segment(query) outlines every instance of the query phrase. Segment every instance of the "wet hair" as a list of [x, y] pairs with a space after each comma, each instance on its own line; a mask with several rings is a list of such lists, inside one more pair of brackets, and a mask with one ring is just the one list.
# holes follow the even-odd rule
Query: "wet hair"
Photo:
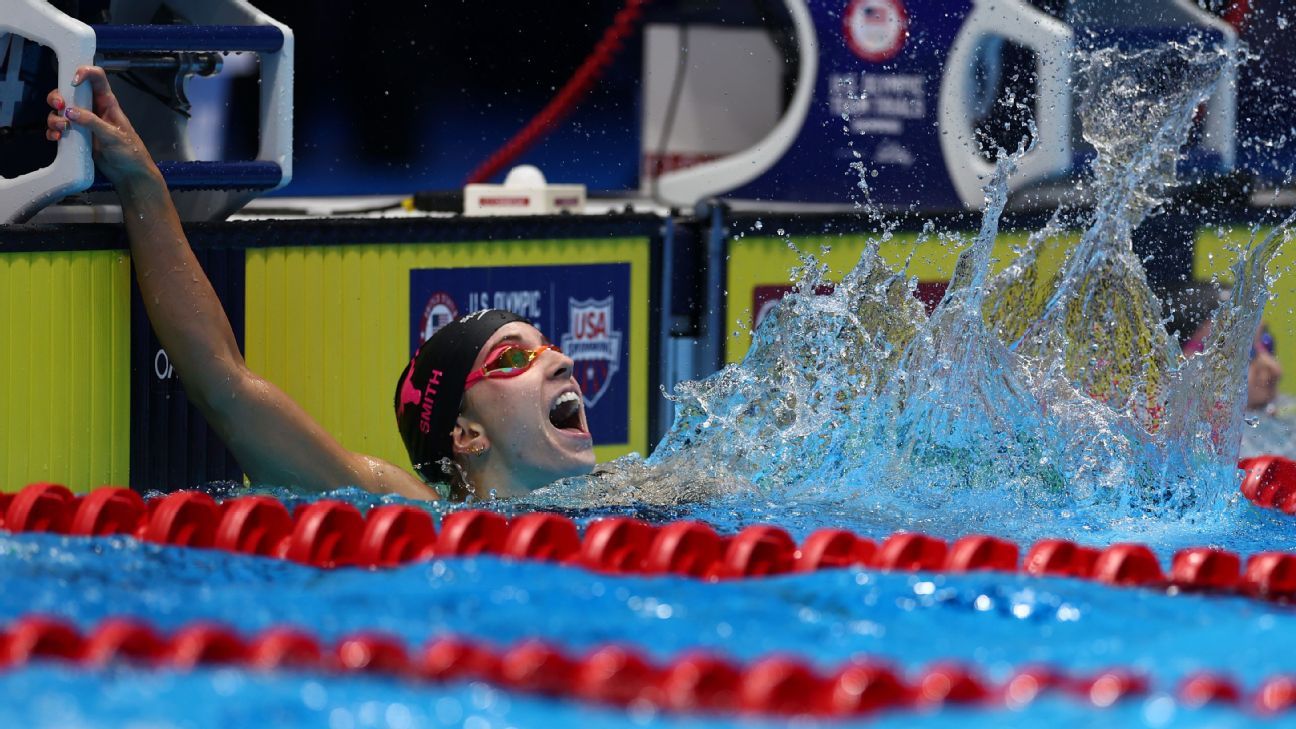
[[513, 322], [529, 323], [527, 319], [507, 310], [489, 309], [467, 314], [443, 326], [422, 344], [400, 375], [395, 393], [394, 404], [398, 427], [416, 473], [428, 483], [454, 482], [455, 470], [445, 468], [453, 462], [452, 432], [461, 409], [466, 379], [480, 350], [499, 328]]

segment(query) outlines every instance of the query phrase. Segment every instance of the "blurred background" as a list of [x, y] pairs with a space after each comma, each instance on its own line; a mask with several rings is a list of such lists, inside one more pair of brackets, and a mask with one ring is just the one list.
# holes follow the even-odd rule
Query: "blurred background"
[[[471, 171], [533, 118], [588, 57], [625, 2], [578, 0], [560, 3], [501, 2], [404, 2], [397, 5], [348, 1], [331, 3], [327, 9], [282, 0], [263, 0], [255, 5], [292, 28], [296, 37], [295, 118], [295, 179], [282, 195], [389, 194], [460, 188]], [[791, 65], [796, 54], [785, 5], [773, 0], [658, 0], [644, 4], [643, 18], [572, 112], [518, 160], [539, 166], [551, 180], [583, 183], [593, 192], [639, 189], [645, 74], [644, 28], [650, 25], [764, 29]], [[1296, 86], [1285, 69], [1296, 67], [1296, 5], [1288, 0], [1207, 0], [1196, 4], [1231, 24], [1254, 54], [1241, 68], [1237, 92], [1239, 158], [1249, 170], [1277, 183], [1289, 176], [1290, 147], [1281, 142], [1296, 116]], [[1028, 4], [1052, 16], [1072, 21], [1100, 7], [1127, 3], [1036, 0]], [[239, 78], [234, 103], [255, 115], [255, 73]], [[1013, 125], [995, 124], [1002, 142], [1011, 146], [1024, 127], [1018, 119]], [[1030, 84], [1026, 76], [999, 80], [999, 97]], [[251, 139], [228, 139], [229, 156], [250, 155]], [[1026, 61], [1018, 47], [1004, 48], [1005, 62]], [[231, 133], [256, 127], [254, 121], [224, 128]], [[787, 88], [781, 98], [785, 106], [792, 92]], [[1287, 146], [1282, 163], [1275, 156]], [[1263, 147], [1251, 152], [1258, 137]]]
[[[279, 195], [403, 194], [421, 190], [454, 190], [547, 104], [590, 56], [619, 13], [631, 5], [639, 8], [597, 68], [597, 77], [567, 113], [516, 161], [538, 165], [552, 181], [582, 183], [593, 193], [639, 191], [645, 149], [687, 146], [689, 133], [721, 136], [758, 138], [787, 110], [795, 90], [798, 48], [787, 4], [773, 0], [582, 0], [545, 4], [507, 0], [489, 3], [439, 2], [370, 3], [347, 0], [322, 6], [277, 0], [259, 0], [255, 6], [292, 29], [295, 39], [294, 180]], [[1022, 0], [1013, 3], [1082, 30], [1087, 23], [1136, 27], [1179, 23], [1163, 13], [1203, 12], [1226, 23], [1251, 54], [1240, 70], [1236, 87], [1237, 171], [1278, 186], [1290, 177], [1296, 86], [1288, 72], [1296, 63], [1293, 0], [1177, 0], [1131, 5], [1123, 0]], [[221, 73], [213, 78], [193, 77], [187, 89], [194, 108], [188, 136], [203, 159], [249, 159], [255, 156], [259, 78], [254, 54], [226, 55]], [[1024, 116], [1005, 100], [1030, 100], [1039, 92], [1032, 49], [999, 39], [978, 51], [974, 111], [981, 144], [1014, 146], [1025, 132]], [[0, 173], [9, 176], [47, 164], [54, 152], [38, 135], [43, 113], [38, 104], [19, 104], [19, 118], [0, 135]], [[87, 23], [120, 22], [111, 0], [57, 0], [51, 4]], [[939, 28], [914, 25], [905, 54], [928, 59], [940, 57]], [[21, 59], [28, 96], [53, 78], [49, 60], [29, 53]], [[843, 1], [839, 9], [820, 2], [815, 14], [881, 13], [904, 2]], [[821, 76], [829, 75], [841, 25], [826, 27], [820, 15]], [[181, 22], [159, 2], [151, 18], [135, 0], [129, 6], [154, 23]], [[750, 32], [730, 50], [718, 41], [740, 30]], [[962, 2], [947, 14], [956, 20], [977, 4]], [[905, 66], [903, 57], [874, 65], [881, 70]], [[795, 189], [763, 199], [800, 199]], [[655, 27], [657, 42], [647, 54], [645, 40]], [[155, 80], [155, 96], [166, 96], [165, 81]], [[657, 104], [650, 124], [644, 120], [647, 103]], [[931, 84], [939, 75], [939, 67], [923, 70]], [[908, 4], [912, 16], [923, 2]]]
[[[293, 195], [406, 193], [415, 190], [460, 188], [471, 170], [525, 124], [547, 102], [589, 54], [623, 3], [582, 0], [558, 3], [457, 1], [377, 3], [348, 0], [322, 6], [276, 0], [256, 5], [293, 29], [296, 37], [295, 181], [285, 192]], [[526, 161], [541, 167], [553, 180], [582, 182], [594, 190], [625, 190], [638, 186], [638, 94], [642, 51], [639, 33], [635, 33], [572, 115], [526, 155]], [[255, 89], [244, 88], [241, 94], [254, 109]]]

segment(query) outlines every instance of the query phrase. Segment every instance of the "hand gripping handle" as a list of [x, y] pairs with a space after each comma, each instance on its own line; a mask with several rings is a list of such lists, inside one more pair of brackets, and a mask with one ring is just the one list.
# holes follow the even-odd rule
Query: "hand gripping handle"
[[[7, 0], [5, 11], [0, 17], [0, 34], [11, 34], [43, 45], [52, 50], [56, 58], [58, 86], [65, 100], [76, 106], [89, 107], [93, 95], [88, 85], [72, 87], [72, 76], [77, 68], [93, 63], [96, 47], [95, 33], [90, 27], [61, 13], [44, 0]], [[5, 223], [20, 222], [57, 199], [86, 189], [94, 180], [89, 131], [75, 126], [64, 133], [58, 144], [56, 156], [51, 165], [13, 178], [0, 178], [0, 221]], [[11, 61], [9, 70], [16, 76], [18, 67]]]

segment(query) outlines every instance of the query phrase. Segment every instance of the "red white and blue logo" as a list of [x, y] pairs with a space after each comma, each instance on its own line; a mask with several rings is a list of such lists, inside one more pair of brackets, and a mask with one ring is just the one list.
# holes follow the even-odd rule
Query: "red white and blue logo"
[[622, 333], [614, 328], [614, 296], [601, 299], [569, 299], [569, 327], [561, 339], [561, 348], [575, 363], [574, 376], [581, 387], [584, 401], [587, 407], [593, 407], [603, 395], [620, 368]]
[[420, 345], [428, 339], [438, 330], [454, 320], [458, 315], [458, 308], [453, 298], [447, 293], [443, 291], [434, 291], [427, 300], [418, 327], [419, 336], [418, 345]]
[[848, 46], [856, 55], [867, 61], [880, 63], [892, 59], [902, 50], [908, 37], [909, 20], [902, 0], [853, 0], [843, 15], [844, 34]]

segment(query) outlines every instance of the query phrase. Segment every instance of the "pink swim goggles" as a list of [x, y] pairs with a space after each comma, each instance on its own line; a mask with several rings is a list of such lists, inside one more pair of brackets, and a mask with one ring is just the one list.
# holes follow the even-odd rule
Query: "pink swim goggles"
[[546, 344], [533, 348], [527, 348], [518, 344], [509, 343], [499, 346], [488, 355], [486, 363], [480, 369], [472, 371], [465, 380], [465, 392], [480, 381], [489, 378], [506, 378], [518, 376], [528, 370], [539, 356], [545, 351], [552, 350], [561, 354], [561, 348], [552, 344]]

